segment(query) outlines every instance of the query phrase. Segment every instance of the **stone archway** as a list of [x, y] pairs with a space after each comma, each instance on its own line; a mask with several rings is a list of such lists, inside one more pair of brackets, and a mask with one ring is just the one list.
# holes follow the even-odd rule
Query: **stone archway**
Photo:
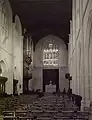
[[0, 62], [0, 94], [6, 93], [5, 92], [5, 84], [7, 80], [7, 73], [8, 71], [5, 63], [2, 59]]
[[21, 22], [17, 14], [15, 17], [15, 27], [18, 32], [18, 33], [21, 37], [22, 34], [22, 31]]
[[8, 72], [6, 63], [2, 60], [0, 61], [0, 65], [1, 71], [0, 76], [7, 77], [7, 72]]

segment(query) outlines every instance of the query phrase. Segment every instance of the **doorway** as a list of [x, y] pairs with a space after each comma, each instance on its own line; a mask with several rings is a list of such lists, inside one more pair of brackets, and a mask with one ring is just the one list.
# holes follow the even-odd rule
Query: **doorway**
[[52, 81], [52, 85], [56, 85], [56, 93], [59, 89], [59, 69], [43, 69], [43, 90], [45, 93], [46, 85], [49, 85], [50, 81]]

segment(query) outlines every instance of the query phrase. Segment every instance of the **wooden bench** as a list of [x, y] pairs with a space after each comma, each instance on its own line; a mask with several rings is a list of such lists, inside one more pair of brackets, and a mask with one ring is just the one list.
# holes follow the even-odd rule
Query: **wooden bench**
[[9, 117], [15, 117], [15, 111], [3, 111], [4, 116]]
[[7, 120], [32, 120], [32, 118], [30, 117], [5, 117], [2, 119]]
[[51, 120], [51, 118], [49, 117], [38, 117], [37, 120]]
[[17, 117], [11, 116], [6, 116], [2, 119], [7, 120], [17, 120]]
[[90, 118], [86, 117], [71, 117], [65, 116], [67, 117], [63, 116], [65, 117], [61, 116], [63, 117], [57, 117], [53, 119], [58, 120], [67, 120], [65, 119], [70, 120], [88, 120]]

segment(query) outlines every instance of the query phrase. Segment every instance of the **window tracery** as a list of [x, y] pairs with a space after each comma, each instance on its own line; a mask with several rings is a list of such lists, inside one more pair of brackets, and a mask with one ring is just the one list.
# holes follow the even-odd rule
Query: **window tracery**
[[50, 41], [47, 40], [44, 44], [43, 57], [43, 65], [47, 65], [56, 66], [58, 65], [59, 53], [59, 45], [54, 41], [56, 40], [48, 40]]

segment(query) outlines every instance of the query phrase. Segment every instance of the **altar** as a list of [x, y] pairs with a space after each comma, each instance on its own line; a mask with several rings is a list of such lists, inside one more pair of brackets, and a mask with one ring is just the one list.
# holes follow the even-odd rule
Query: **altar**
[[46, 85], [46, 90], [44, 91], [49, 92], [56, 92], [56, 85]]
[[49, 85], [46, 85], [46, 90], [44, 91], [49, 92], [56, 92], [56, 85], [54, 85], [53, 86], [52, 81], [50, 81]]

